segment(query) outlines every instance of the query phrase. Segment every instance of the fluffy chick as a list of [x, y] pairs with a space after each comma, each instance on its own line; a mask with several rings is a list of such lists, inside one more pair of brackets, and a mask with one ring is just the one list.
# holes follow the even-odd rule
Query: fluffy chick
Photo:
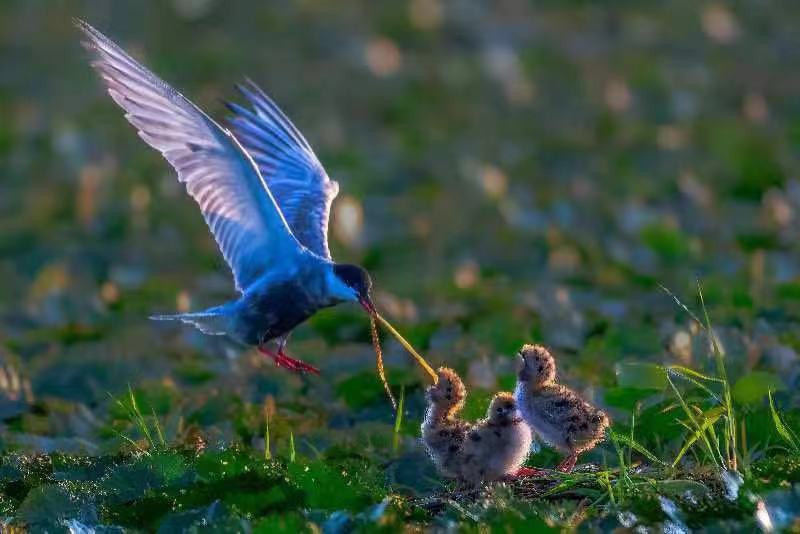
[[531, 430], [521, 417], [512, 393], [507, 392], [496, 393], [490, 404], [486, 419], [477, 422], [468, 433], [464, 443], [461, 462], [460, 477], [463, 481], [474, 484], [484, 481], [493, 481], [516, 475], [529, 454], [532, 441]]
[[426, 398], [428, 405], [425, 417], [421, 427], [423, 442], [429, 455], [439, 471], [444, 476], [454, 478], [459, 476], [462, 449], [467, 431], [470, 427], [469, 423], [459, 419], [458, 414], [462, 410], [466, 396], [466, 389], [462, 381], [456, 372], [449, 368], [441, 367], [438, 371], [438, 382], [426, 390]]
[[562, 452], [568, 455], [556, 469], [568, 472], [574, 468], [578, 455], [593, 448], [604, 436], [609, 420], [605, 413], [585, 401], [575, 392], [567, 387], [556, 382], [556, 366], [554, 358], [546, 348], [540, 345], [524, 345], [519, 353], [521, 363], [515, 395], [522, 416], [530, 426], [543, 440]]

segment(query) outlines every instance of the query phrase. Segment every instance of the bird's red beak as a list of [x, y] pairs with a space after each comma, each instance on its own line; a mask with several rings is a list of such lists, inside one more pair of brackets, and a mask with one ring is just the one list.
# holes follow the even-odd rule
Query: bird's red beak
[[371, 315], [375, 315], [376, 309], [374, 305], [369, 297], [363, 297], [359, 299], [359, 302], [366, 312]]

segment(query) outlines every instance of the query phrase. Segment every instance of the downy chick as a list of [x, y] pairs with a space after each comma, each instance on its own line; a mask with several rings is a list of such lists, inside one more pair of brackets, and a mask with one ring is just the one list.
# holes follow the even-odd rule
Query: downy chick
[[553, 357], [544, 346], [525, 344], [519, 352], [522, 364], [519, 372], [515, 395], [522, 416], [532, 429], [546, 442], [568, 455], [556, 468], [562, 471], [569, 472], [574, 468], [578, 455], [593, 448], [604, 436], [609, 420], [605, 413], [585, 401], [575, 392], [567, 387], [556, 382], [556, 365]]
[[425, 418], [421, 427], [423, 442], [429, 455], [439, 471], [444, 476], [454, 478], [459, 476], [460, 458], [466, 433], [470, 424], [458, 418], [458, 414], [463, 408], [466, 395], [466, 389], [462, 381], [456, 372], [449, 368], [441, 367], [438, 371], [438, 382], [427, 389], [426, 398], [428, 405]]
[[513, 395], [508, 392], [496, 393], [490, 404], [486, 419], [477, 422], [467, 433], [462, 452], [460, 478], [466, 482], [475, 484], [485, 481], [489, 482], [516, 475], [529, 454], [532, 441], [531, 430], [521, 417]]

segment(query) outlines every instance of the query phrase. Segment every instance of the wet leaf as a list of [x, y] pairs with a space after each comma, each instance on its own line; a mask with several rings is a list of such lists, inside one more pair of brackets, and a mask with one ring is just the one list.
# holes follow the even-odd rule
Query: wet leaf
[[617, 384], [621, 387], [635, 389], [642, 389], [661, 390], [667, 388], [666, 372], [664, 368], [658, 365], [645, 363], [630, 362], [616, 364], [615, 369], [617, 380]]
[[734, 398], [738, 403], [745, 404], [750, 404], [758, 402], [765, 398], [770, 391], [780, 391], [786, 388], [780, 378], [771, 373], [760, 371], [753, 371], [738, 379], [733, 388], [733, 394]]
[[34, 529], [56, 531], [64, 529], [64, 523], [68, 520], [74, 519], [86, 524], [92, 525], [98, 522], [98, 513], [88, 493], [78, 488], [71, 489], [58, 485], [44, 485], [32, 489], [20, 506], [15, 515], [16, 520]]
[[158, 534], [191, 534], [212, 531], [222, 533], [235, 533], [246, 532], [251, 529], [248, 521], [230, 512], [218, 499], [206, 507], [170, 514], [163, 519], [158, 529]]

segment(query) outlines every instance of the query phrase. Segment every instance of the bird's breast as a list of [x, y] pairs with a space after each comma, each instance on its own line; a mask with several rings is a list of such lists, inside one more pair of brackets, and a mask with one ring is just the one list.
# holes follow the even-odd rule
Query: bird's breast
[[239, 337], [248, 344], [257, 344], [263, 341], [267, 341], [287, 333], [323, 307], [318, 300], [298, 281], [290, 281], [261, 286], [243, 296], [237, 307], [237, 318]]

